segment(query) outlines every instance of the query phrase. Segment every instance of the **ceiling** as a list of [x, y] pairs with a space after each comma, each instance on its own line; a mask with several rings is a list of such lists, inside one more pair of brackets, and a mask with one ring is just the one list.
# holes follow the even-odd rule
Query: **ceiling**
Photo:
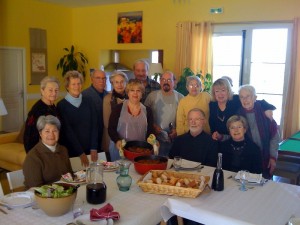
[[90, 6], [103, 5], [125, 3], [135, 2], [142, 1], [149, 1], [147, 0], [40, 0], [38, 1], [46, 2], [50, 3], [63, 5], [67, 7], [73, 7], [71, 8], [80, 7]]

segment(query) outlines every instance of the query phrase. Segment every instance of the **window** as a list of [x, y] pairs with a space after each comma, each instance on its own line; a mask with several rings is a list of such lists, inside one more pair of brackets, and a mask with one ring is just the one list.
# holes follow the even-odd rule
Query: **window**
[[282, 104], [284, 89], [284, 82], [289, 74], [290, 64], [289, 56], [290, 42], [291, 24], [250, 24], [246, 25], [218, 25], [214, 27], [213, 44], [213, 81], [223, 76], [228, 76], [232, 78], [233, 82], [233, 90], [236, 94], [240, 85], [246, 84], [250, 84], [254, 86], [256, 90], [258, 99], [264, 99], [278, 108], [274, 112], [274, 118], [278, 124], [280, 124], [282, 113]]

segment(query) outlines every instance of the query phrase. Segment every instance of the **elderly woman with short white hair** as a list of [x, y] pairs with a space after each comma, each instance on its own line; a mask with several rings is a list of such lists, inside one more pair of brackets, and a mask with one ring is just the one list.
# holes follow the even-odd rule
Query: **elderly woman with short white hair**
[[41, 80], [40, 87], [41, 95], [41, 99], [36, 102], [32, 107], [28, 114], [28, 116], [25, 123], [23, 139], [24, 147], [27, 153], [39, 142], [39, 133], [36, 128], [36, 124], [39, 117], [43, 115], [49, 115], [58, 116], [58, 112], [55, 103], [58, 97], [59, 88], [60, 84], [57, 78], [48, 76], [46, 76]]
[[[124, 72], [120, 71], [114, 71], [110, 76], [110, 82], [112, 86], [112, 92], [108, 94], [104, 97], [103, 104], [104, 105], [103, 110], [104, 133], [102, 143], [102, 148], [107, 154], [109, 151], [110, 138], [108, 132], [109, 118], [112, 111], [116, 106], [116, 105], [124, 102], [128, 97], [125, 90], [128, 79], [127, 75]], [[114, 156], [111, 157], [114, 158]]]
[[62, 175], [72, 171], [72, 170], [69, 158], [68, 151], [64, 146], [58, 144], [59, 135], [61, 124], [58, 118], [51, 115], [45, 116], [40, 116], [37, 121], [37, 129], [40, 135], [40, 140], [31, 150], [27, 155], [24, 162], [23, 167], [23, 171], [25, 179], [25, 185], [27, 188], [40, 186], [45, 184], [49, 184], [60, 180], [61, 176]]
[[[211, 101], [211, 97], [209, 93], [207, 92], [202, 92], [202, 84], [200, 78], [196, 76], [190, 76], [186, 78], [186, 87], [189, 93], [188, 95], [181, 99], [178, 105], [177, 113], [176, 118], [176, 127], [177, 135], [180, 135], [185, 133], [189, 131], [187, 117], [188, 119], [188, 112], [192, 109], [197, 108], [202, 110], [205, 114], [207, 118], [208, 121], [209, 117], [209, 102]], [[209, 134], [210, 134], [210, 128], [208, 123], [207, 122], [204, 126], [204, 131]]]
[[92, 99], [87, 96], [82, 96], [82, 88], [84, 80], [82, 74], [77, 71], [68, 71], [64, 77], [65, 87], [68, 91], [64, 99], [58, 102], [57, 106], [60, 117], [61, 117], [62, 127], [60, 139], [60, 143], [67, 147], [70, 157], [80, 157], [81, 163], [85, 167], [89, 166], [89, 160], [87, 155], [91, 154], [91, 161], [96, 162], [98, 159], [98, 155], [97, 151], [98, 147], [98, 122], [96, 110], [93, 103]]
[[278, 155], [278, 150], [280, 139], [279, 134], [277, 128], [277, 124], [275, 120], [271, 120], [267, 118], [261, 105], [260, 102], [256, 101], [256, 92], [254, 87], [250, 85], [242, 85], [239, 90], [239, 96], [242, 106], [239, 110], [238, 114], [243, 116], [247, 119], [249, 126], [247, 133], [248, 137], [255, 143], [259, 146], [262, 154], [263, 168], [263, 176], [268, 179], [271, 178], [276, 166], [276, 162]]

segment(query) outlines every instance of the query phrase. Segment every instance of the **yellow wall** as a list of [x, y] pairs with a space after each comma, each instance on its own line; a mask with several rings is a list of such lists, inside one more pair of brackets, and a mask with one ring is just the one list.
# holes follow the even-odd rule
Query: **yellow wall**
[[[109, 59], [107, 51], [102, 50], [115, 49], [121, 50], [129, 49], [131, 50], [164, 49], [164, 69], [174, 70], [176, 34], [175, 30], [177, 22], [190, 20], [197, 21], [211, 21], [215, 23], [258, 21], [272, 21], [291, 20], [295, 17], [300, 17], [300, 0], [252, 0], [250, 1], [238, 0], [152, 0], [132, 3], [76, 8], [67, 8], [63, 6], [40, 2], [39, 0], [0, 0], [0, 46], [23, 47], [26, 49], [26, 62], [27, 84], [30, 83], [29, 28], [41, 28], [47, 30], [48, 55], [49, 75], [56, 75], [61, 78], [60, 72], [56, 71], [56, 65], [59, 59], [63, 54], [62, 49], [73, 44], [89, 58], [89, 67], [96, 68], [103, 64], [105, 65]], [[117, 44], [117, 36], [116, 32], [117, 22], [117, 16], [119, 12], [129, 12], [132, 11], [143, 11], [143, 43], [139, 44]], [[212, 7], [223, 7], [225, 13], [218, 15], [211, 15], [208, 10]], [[36, 85], [27, 87], [28, 93], [38, 93], [40, 88]], [[88, 78], [85, 87], [89, 85], [89, 80]], [[30, 109], [31, 104], [27, 107]]]

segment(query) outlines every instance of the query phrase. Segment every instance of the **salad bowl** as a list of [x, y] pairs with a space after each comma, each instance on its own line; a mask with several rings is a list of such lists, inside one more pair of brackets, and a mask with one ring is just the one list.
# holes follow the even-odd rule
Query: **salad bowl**
[[61, 183], [57, 183], [59, 184], [46, 185], [40, 186], [42, 187], [35, 188], [35, 199], [40, 209], [42, 209], [48, 216], [55, 217], [63, 215], [70, 211], [75, 200], [77, 195], [77, 188], [80, 186], [76, 186], [71, 184]]

